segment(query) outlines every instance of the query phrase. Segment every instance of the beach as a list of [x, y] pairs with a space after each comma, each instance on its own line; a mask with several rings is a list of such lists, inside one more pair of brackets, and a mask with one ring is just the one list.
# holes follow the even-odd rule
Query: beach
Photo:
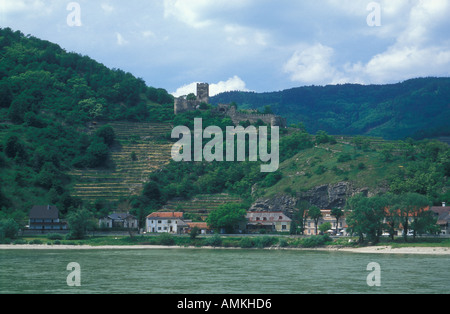
[[[207, 247], [181, 246], [144, 245], [130, 245], [126, 246], [118, 245], [95, 246], [83, 245], [70, 245], [21, 244], [17, 245], [0, 245], [0, 250], [128, 250], [163, 249], [241, 249], [239, 248]], [[408, 247], [394, 248], [390, 246], [381, 246], [359, 247], [352, 248], [348, 247], [338, 247], [328, 246], [330, 247], [316, 248], [287, 248], [275, 247], [267, 248], [265, 249], [290, 250], [328, 251], [373, 254], [415, 254], [438, 255], [450, 255], [450, 248], [446, 247]]]

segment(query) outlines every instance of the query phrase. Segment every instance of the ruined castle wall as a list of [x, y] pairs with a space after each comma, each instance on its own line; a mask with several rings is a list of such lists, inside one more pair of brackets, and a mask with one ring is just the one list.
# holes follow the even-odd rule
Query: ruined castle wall
[[195, 110], [197, 103], [195, 100], [188, 100], [184, 98], [180, 97], [181, 98], [176, 98], [174, 102], [174, 110], [175, 114], [177, 114], [189, 111]]

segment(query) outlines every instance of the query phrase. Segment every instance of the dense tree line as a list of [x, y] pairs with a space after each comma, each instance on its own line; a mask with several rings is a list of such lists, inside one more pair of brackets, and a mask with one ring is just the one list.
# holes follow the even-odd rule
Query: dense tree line
[[429, 209], [431, 205], [430, 201], [423, 195], [416, 193], [406, 193], [401, 195], [389, 194], [371, 197], [366, 197], [359, 195], [349, 199], [347, 206], [349, 211], [347, 218], [348, 230], [350, 233], [358, 236], [360, 243], [364, 241], [365, 236], [369, 242], [378, 243], [383, 232], [387, 232], [393, 240], [396, 230], [401, 230], [401, 234], [407, 242], [408, 235], [411, 231], [413, 237], [424, 234], [433, 234], [439, 231], [436, 224], [436, 219], [433, 214]]
[[382, 85], [366, 85], [350, 84], [326, 86], [307, 86], [276, 92], [265, 93], [245, 92], [228, 92], [217, 95], [210, 99], [213, 104], [236, 102], [242, 108], [249, 108], [263, 110], [266, 106], [270, 105], [274, 113], [287, 117], [289, 123], [303, 122], [309, 132], [314, 134], [322, 129], [330, 134], [379, 136], [388, 139], [405, 139], [412, 136], [416, 139], [430, 138], [450, 134], [447, 118], [450, 114], [448, 103], [450, 96], [450, 78], [422, 78], [409, 80], [398, 84]]

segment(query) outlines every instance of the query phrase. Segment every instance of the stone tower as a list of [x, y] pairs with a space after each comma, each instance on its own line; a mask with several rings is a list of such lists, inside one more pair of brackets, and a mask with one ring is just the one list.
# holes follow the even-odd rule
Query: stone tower
[[200, 103], [204, 103], [209, 104], [209, 84], [207, 83], [198, 83], [197, 86], [197, 101]]

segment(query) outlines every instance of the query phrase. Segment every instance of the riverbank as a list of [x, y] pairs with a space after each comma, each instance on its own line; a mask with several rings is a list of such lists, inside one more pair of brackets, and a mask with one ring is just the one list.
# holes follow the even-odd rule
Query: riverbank
[[[373, 254], [405, 254], [450, 255], [450, 248], [446, 247], [404, 247], [394, 248], [391, 246], [380, 246], [358, 247], [342, 247], [326, 246], [328, 247], [312, 248], [292, 248], [272, 247], [264, 248], [267, 250], [292, 250], [315, 251], [323, 251], [340, 252]], [[209, 246], [205, 247], [187, 246], [175, 246], [153, 245], [102, 245], [98, 246], [82, 245], [54, 245], [32, 244], [18, 244], [14, 245], [0, 245], [0, 250], [131, 250], [164, 249], [242, 249], [240, 248], [213, 247]]]

